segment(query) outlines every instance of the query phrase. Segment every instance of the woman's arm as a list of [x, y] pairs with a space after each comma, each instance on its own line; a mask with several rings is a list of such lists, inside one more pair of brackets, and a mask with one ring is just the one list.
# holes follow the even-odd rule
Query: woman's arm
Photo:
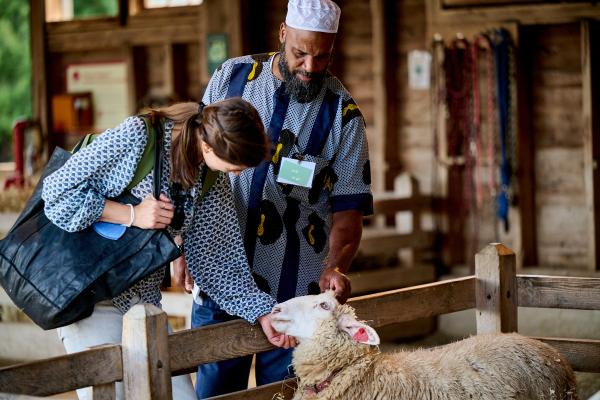
[[58, 226], [67, 231], [72, 232], [84, 229], [101, 217], [105, 207], [106, 198], [115, 197], [122, 193], [132, 179], [136, 168], [146, 144], [147, 136], [145, 124], [140, 118], [130, 117], [114, 129], [107, 130], [93, 142], [76, 153], [58, 170], [44, 180], [42, 195], [45, 203], [45, 212], [47, 217]]
[[132, 226], [136, 226], [143, 229], [163, 229], [170, 224], [174, 213], [174, 207], [169, 198], [165, 195], [161, 193], [159, 201], [155, 200], [153, 195], [149, 194], [139, 205], [133, 207], [133, 219], [131, 209], [128, 205], [119, 203], [111, 200], [106, 200], [104, 209], [99, 220], [118, 224], [129, 225], [130, 221]]
[[230, 184], [226, 175], [221, 175], [213, 187], [205, 197], [201, 205], [196, 205], [196, 212], [189, 231], [184, 235], [185, 259], [194, 280], [201, 290], [209, 296], [228, 313], [240, 316], [253, 324], [260, 316], [270, 313], [275, 301], [272, 296], [258, 289], [250, 271], [246, 256], [235, 210]]

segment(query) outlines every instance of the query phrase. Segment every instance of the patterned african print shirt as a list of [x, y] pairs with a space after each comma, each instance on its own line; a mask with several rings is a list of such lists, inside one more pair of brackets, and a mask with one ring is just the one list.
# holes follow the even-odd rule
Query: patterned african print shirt
[[[192, 200], [185, 210], [185, 219], [181, 233], [184, 241], [185, 259], [196, 284], [230, 314], [238, 315], [251, 322], [270, 311], [275, 302], [272, 297], [258, 289], [250, 273], [236, 215], [230, 183], [227, 177], [222, 173], [200, 204], [199, 200], [202, 184], [201, 179], [189, 190]], [[130, 117], [117, 127], [106, 131], [93, 142], [76, 153], [58, 170], [44, 180], [43, 195], [46, 216], [60, 228], [72, 232], [87, 228], [101, 216], [106, 198], [116, 197], [123, 192], [133, 177], [147, 141], [147, 132], [143, 120], [137, 117]], [[114, 305], [124, 313], [133, 305], [141, 302], [153, 304], [159, 307], [161, 298], [160, 285], [164, 272], [164, 267], [139, 282], [113, 300]], [[164, 128], [164, 139], [162, 192], [168, 194], [169, 187], [172, 121], [166, 120]], [[152, 192], [152, 171], [130, 192], [141, 200]]]
[[[372, 214], [372, 196], [370, 192], [370, 168], [364, 119], [353, 99], [338, 79], [328, 74], [320, 93], [314, 101], [307, 103], [298, 103], [286, 93], [283, 83], [274, 76], [271, 66], [276, 52], [232, 59], [225, 62], [214, 74], [203, 97], [205, 103], [210, 104], [228, 97], [241, 96], [257, 108], [274, 148], [272, 160], [252, 169], [245, 170], [239, 177], [230, 175], [247, 254], [258, 286], [281, 301], [300, 295], [319, 293], [319, 281], [328, 251], [328, 239], [332, 223], [332, 213], [347, 210], [360, 210], [366, 215]], [[292, 158], [314, 162], [316, 166], [312, 188], [279, 183], [277, 179], [282, 157]]]

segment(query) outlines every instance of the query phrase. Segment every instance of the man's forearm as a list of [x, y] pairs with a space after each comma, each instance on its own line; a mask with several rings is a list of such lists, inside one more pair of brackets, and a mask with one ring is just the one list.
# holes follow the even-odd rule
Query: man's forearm
[[337, 268], [340, 272], [345, 273], [349, 270], [351, 262], [357, 251], [360, 241], [362, 233], [362, 220], [363, 216], [362, 212], [353, 210], [343, 211], [333, 214], [332, 223], [332, 227], [329, 240], [329, 252], [326, 265], [326, 268]]

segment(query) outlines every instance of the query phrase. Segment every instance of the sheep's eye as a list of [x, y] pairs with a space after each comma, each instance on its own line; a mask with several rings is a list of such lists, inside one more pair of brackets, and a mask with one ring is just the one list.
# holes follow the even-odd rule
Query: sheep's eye
[[321, 302], [319, 306], [324, 310], [329, 310], [330, 308], [329, 304], [326, 302]]

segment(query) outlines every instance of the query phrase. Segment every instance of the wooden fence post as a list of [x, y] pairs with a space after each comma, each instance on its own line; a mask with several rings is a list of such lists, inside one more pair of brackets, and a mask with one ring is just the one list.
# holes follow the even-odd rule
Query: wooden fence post
[[514, 252], [503, 245], [498, 243], [492, 243], [475, 255], [476, 295], [476, 312], [477, 334], [497, 332], [516, 332], [518, 323], [517, 315], [517, 302], [516, 259]]
[[168, 345], [167, 314], [153, 305], [144, 304], [133, 307], [124, 315], [122, 344], [123, 358], [123, 376], [124, 392], [126, 400], [172, 400], [171, 372]]
[[106, 384], [94, 385], [92, 389], [92, 400], [116, 400], [116, 390], [115, 383], [111, 382]]

